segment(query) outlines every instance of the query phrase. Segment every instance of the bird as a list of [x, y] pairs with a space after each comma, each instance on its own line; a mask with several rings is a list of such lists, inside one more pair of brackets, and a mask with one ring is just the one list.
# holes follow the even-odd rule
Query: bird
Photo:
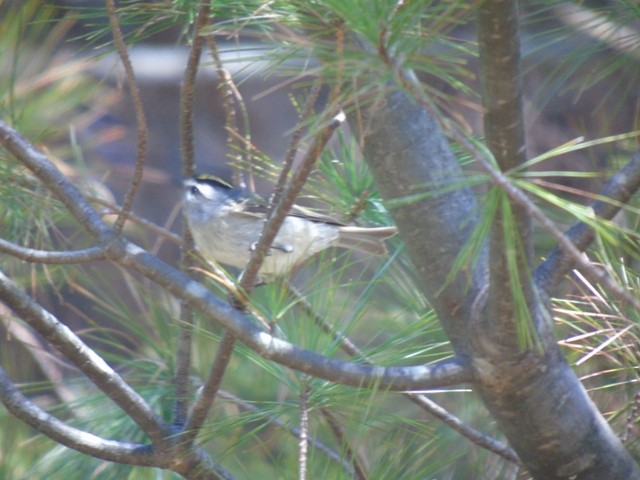
[[[234, 186], [220, 178], [208, 174], [186, 179], [183, 183], [183, 204], [184, 214], [198, 251], [206, 258], [221, 264], [242, 269], [246, 266], [263, 230], [269, 205], [263, 198], [247, 189]], [[285, 276], [312, 256], [330, 247], [339, 247], [376, 255], [385, 255], [387, 251], [384, 241], [398, 233], [394, 226], [370, 228], [346, 225], [329, 217], [295, 205], [288, 214], [267, 253], [259, 272], [259, 278], [266, 282]]]

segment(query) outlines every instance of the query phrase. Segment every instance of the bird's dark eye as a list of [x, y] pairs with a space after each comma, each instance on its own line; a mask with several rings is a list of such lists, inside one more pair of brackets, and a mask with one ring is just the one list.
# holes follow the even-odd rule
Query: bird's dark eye
[[200, 191], [197, 186], [192, 186], [191, 189], [191, 193], [194, 195], [200, 195]]

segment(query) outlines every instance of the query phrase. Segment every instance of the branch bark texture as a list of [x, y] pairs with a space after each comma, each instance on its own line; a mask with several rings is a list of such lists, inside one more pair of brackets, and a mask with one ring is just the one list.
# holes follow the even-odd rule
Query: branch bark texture
[[[550, 334], [548, 307], [541, 295], [536, 294], [530, 260], [530, 246], [524, 242], [518, 270], [535, 327], [543, 339], [543, 349], [524, 349], [516, 339], [514, 299], [505, 284], [510, 280], [504, 255], [506, 244], [497, 237], [505, 231], [502, 217], [493, 225], [489, 248], [489, 267], [486, 255], [479, 258], [477, 264], [444, 285], [458, 254], [469, 239], [478, 214], [475, 197], [467, 188], [445, 188], [462, 184], [457, 162], [434, 118], [401, 92], [390, 92], [385, 98], [362, 109], [349, 118], [361, 137], [365, 156], [384, 198], [394, 200], [412, 195], [426, 187], [435, 194], [419, 201], [406, 202], [391, 212], [420, 276], [420, 286], [438, 315], [458, 354], [470, 355], [474, 370], [474, 386], [528, 470], [537, 479], [640, 479], [638, 467], [590, 400], [582, 385], [565, 361]], [[482, 4], [480, 18], [481, 61], [485, 61], [483, 77], [487, 142], [496, 160], [495, 168], [506, 171], [524, 162], [524, 139], [520, 109], [519, 62], [515, 1], [489, 1]], [[515, 201], [511, 207], [520, 238], [529, 238], [531, 219], [527, 209]], [[482, 301], [485, 294], [490, 302]]]

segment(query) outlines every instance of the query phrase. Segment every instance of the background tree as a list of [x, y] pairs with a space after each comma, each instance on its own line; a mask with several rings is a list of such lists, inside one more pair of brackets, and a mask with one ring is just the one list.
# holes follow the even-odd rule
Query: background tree
[[[121, 61], [136, 136], [125, 182], [107, 181], [122, 200], [118, 206], [103, 182], [84, 172], [84, 152], [105, 150], [86, 141], [105, 118], [96, 99], [112, 99], [109, 85], [95, 90], [84, 72], [91, 62], [59, 61], [65, 50], [45, 50], [71, 26], [71, 17], [33, 2], [4, 6], [2, 40], [9, 44], [0, 130], [3, 216], [2, 220], [0, 294], [7, 333], [0, 375], [0, 395], [8, 412], [55, 442], [85, 455], [40, 442], [34, 452], [49, 451], [34, 467], [28, 453], [5, 442], [4, 476], [130, 478], [161, 475], [191, 478], [239, 478], [259, 475], [306, 478], [640, 478], [637, 463], [637, 313], [637, 213], [633, 196], [640, 184], [640, 160], [636, 152], [637, 91], [617, 89], [584, 129], [590, 140], [568, 138], [541, 154], [527, 149], [524, 104], [546, 121], [553, 113], [546, 101], [573, 85], [562, 81], [575, 68], [579, 91], [606, 91], [637, 72], [638, 33], [630, 22], [640, 16], [635, 2], [618, 2], [595, 10], [567, 2], [535, 2], [518, 12], [516, 2], [384, 2], [342, 1], [121, 3], [108, 0], [99, 10], [79, 10], [92, 27], [85, 41], [107, 42]], [[199, 263], [186, 230], [179, 263], [166, 246], [178, 236], [141, 218], [146, 188], [156, 177], [151, 109], [131, 46], [170, 27], [190, 38], [180, 90], [180, 175], [196, 172], [199, 89], [204, 54], [215, 70], [234, 181], [273, 182], [272, 210], [262, 237], [239, 283], [228, 272]], [[317, 258], [291, 280], [253, 290], [260, 263], [292, 200], [320, 200], [338, 217], [367, 224], [396, 223], [401, 234], [390, 258], [372, 261], [336, 252]], [[269, 64], [262, 72], [286, 76], [267, 92], [295, 83], [289, 101], [299, 116], [282, 162], [263, 152], [255, 140], [256, 123], [240, 85], [250, 77], [230, 74], [225, 50], [248, 51]], [[22, 362], [33, 357], [47, 382], [16, 386], [34, 375]], [[438, 405], [435, 392], [455, 386], [471, 387], [475, 396], [450, 390]], [[574, 48], [566, 37], [582, 33], [600, 37]], [[71, 143], [51, 127], [72, 121]], [[537, 148], [549, 130], [528, 128]], [[523, 67], [520, 38], [533, 56]], [[553, 51], [536, 58], [541, 44]], [[560, 160], [572, 153], [578, 166]], [[100, 129], [96, 140], [114, 138]], [[168, 175], [179, 177], [175, 161]], [[590, 154], [593, 169], [583, 167]], [[459, 434], [472, 442], [459, 445]], [[48, 66], [53, 51], [59, 60]]]

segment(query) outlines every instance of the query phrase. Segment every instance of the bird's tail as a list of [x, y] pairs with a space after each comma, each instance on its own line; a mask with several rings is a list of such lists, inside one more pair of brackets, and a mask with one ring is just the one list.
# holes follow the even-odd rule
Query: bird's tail
[[370, 228], [350, 226], [340, 227], [337, 245], [339, 247], [355, 250], [376, 255], [383, 255], [387, 254], [387, 249], [383, 241], [391, 237], [397, 233], [396, 227], [388, 227]]

